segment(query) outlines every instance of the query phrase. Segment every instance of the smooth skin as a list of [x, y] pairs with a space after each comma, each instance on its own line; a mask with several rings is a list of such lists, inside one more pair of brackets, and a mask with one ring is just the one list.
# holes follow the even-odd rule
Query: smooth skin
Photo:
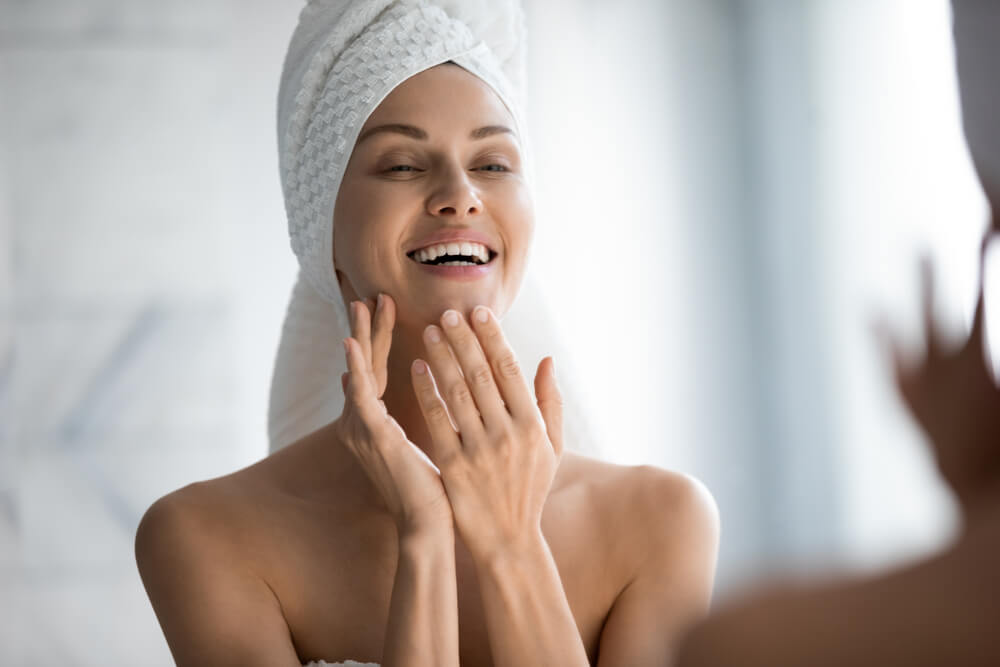
[[[192, 484], [159, 499], [144, 515], [135, 540], [138, 568], [178, 665], [299, 665], [309, 660], [363, 660], [389, 665], [668, 665], [680, 634], [708, 610], [718, 544], [718, 511], [703, 485], [688, 477], [649, 466], [616, 466], [571, 453], [563, 440], [561, 400], [551, 357], [544, 358], [530, 385], [503, 334], [501, 320], [520, 287], [534, 229], [533, 204], [523, 176], [519, 139], [514, 131], [475, 132], [483, 127], [513, 127], [512, 117], [487, 85], [455, 65], [442, 65], [416, 75], [396, 88], [368, 119], [352, 154], [336, 204], [335, 263], [353, 332], [346, 341], [345, 412], [333, 423], [249, 467], [223, 477]], [[464, 283], [431, 276], [401, 251], [429, 233], [447, 226], [487, 233], [499, 254], [490, 276]], [[606, 357], [629, 363], [618, 351]]]

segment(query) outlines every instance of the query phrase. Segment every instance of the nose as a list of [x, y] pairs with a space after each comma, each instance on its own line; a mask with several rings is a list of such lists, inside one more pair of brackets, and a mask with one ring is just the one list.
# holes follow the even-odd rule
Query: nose
[[459, 219], [479, 214], [483, 211], [483, 205], [476, 189], [470, 181], [465, 171], [459, 167], [449, 168], [442, 176], [434, 192], [427, 200], [428, 213], [435, 216], [453, 217]]

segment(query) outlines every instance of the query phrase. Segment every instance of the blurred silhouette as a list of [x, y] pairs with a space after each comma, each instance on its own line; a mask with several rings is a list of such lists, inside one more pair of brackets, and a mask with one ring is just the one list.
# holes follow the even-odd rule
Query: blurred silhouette
[[1000, 389], [993, 377], [985, 337], [984, 275], [987, 244], [1000, 233], [1000, 131], [996, 120], [1000, 102], [996, 73], [1000, 63], [1000, 3], [993, 0], [954, 0], [953, 5], [956, 51], [966, 136], [976, 169], [990, 204], [991, 219], [980, 250], [978, 298], [971, 331], [959, 345], [946, 341], [933, 315], [935, 306], [935, 281], [929, 260], [923, 266], [924, 350], [910, 359], [885, 323], [876, 328], [892, 359], [897, 389], [910, 412], [926, 434], [942, 476], [958, 498], [962, 513], [962, 527], [957, 539], [942, 552], [926, 560], [884, 574], [843, 581], [777, 587], [713, 614], [686, 637], [677, 659], [680, 667], [698, 667], [807, 665], [811, 667], [865, 665], [887, 667], [1000, 665], [1000, 642], [996, 637], [1000, 613], [1000, 478]]
[[[677, 663], [683, 667], [696, 667], [808, 665], [812, 667], [855, 665], [905, 666], [932, 665], [1000, 665], [1000, 644], [995, 637], [1000, 614], [1000, 579], [995, 568], [1000, 559], [1000, 390], [992, 378], [984, 343], [984, 298], [982, 280], [972, 331], [962, 345], [949, 346], [933, 320], [933, 279], [929, 264], [924, 265], [925, 350], [919, 360], [907, 360], [898, 343], [889, 341], [899, 391], [912, 415], [928, 435], [941, 473], [962, 504], [963, 528], [955, 543], [935, 557], [885, 575], [815, 586], [786, 586], [714, 614], [686, 638]], [[892, 339], [883, 327], [881, 336]]]

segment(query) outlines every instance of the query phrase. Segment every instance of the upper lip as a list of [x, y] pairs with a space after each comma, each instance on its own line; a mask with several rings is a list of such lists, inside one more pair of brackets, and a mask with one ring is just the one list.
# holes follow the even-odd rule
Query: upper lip
[[438, 244], [463, 241], [483, 244], [489, 251], [497, 252], [493, 241], [487, 234], [469, 229], [442, 229], [425, 236], [418, 240], [413, 242], [404, 253], [408, 255], [417, 250]]

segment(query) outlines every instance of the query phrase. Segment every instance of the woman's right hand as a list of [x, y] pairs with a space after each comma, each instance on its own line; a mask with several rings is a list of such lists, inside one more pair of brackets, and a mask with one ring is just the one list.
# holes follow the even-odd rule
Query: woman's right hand
[[981, 251], [979, 291], [971, 332], [965, 340], [957, 344], [947, 342], [934, 315], [936, 309], [935, 282], [930, 261], [925, 259], [922, 267], [923, 289], [924, 349], [914, 360], [904, 353], [902, 344], [890, 333], [888, 325], [883, 322], [878, 325], [879, 333], [891, 355], [898, 389], [912, 415], [928, 436], [943, 477], [953, 489], [967, 514], [974, 512], [981, 496], [1000, 492], [1000, 388], [992, 376], [985, 344], [985, 297], [982, 276], [984, 268], [987, 234]]
[[337, 437], [353, 454], [379, 493], [396, 522], [400, 536], [452, 529], [453, 523], [451, 508], [439, 472], [429, 459], [407, 436], [399, 424], [387, 411], [381, 398], [387, 383], [387, 363], [395, 314], [395, 304], [389, 295], [382, 294], [374, 319], [374, 326], [368, 305], [359, 301], [350, 303], [352, 337], [344, 339], [348, 370], [341, 378], [345, 396], [343, 413], [333, 424]]

